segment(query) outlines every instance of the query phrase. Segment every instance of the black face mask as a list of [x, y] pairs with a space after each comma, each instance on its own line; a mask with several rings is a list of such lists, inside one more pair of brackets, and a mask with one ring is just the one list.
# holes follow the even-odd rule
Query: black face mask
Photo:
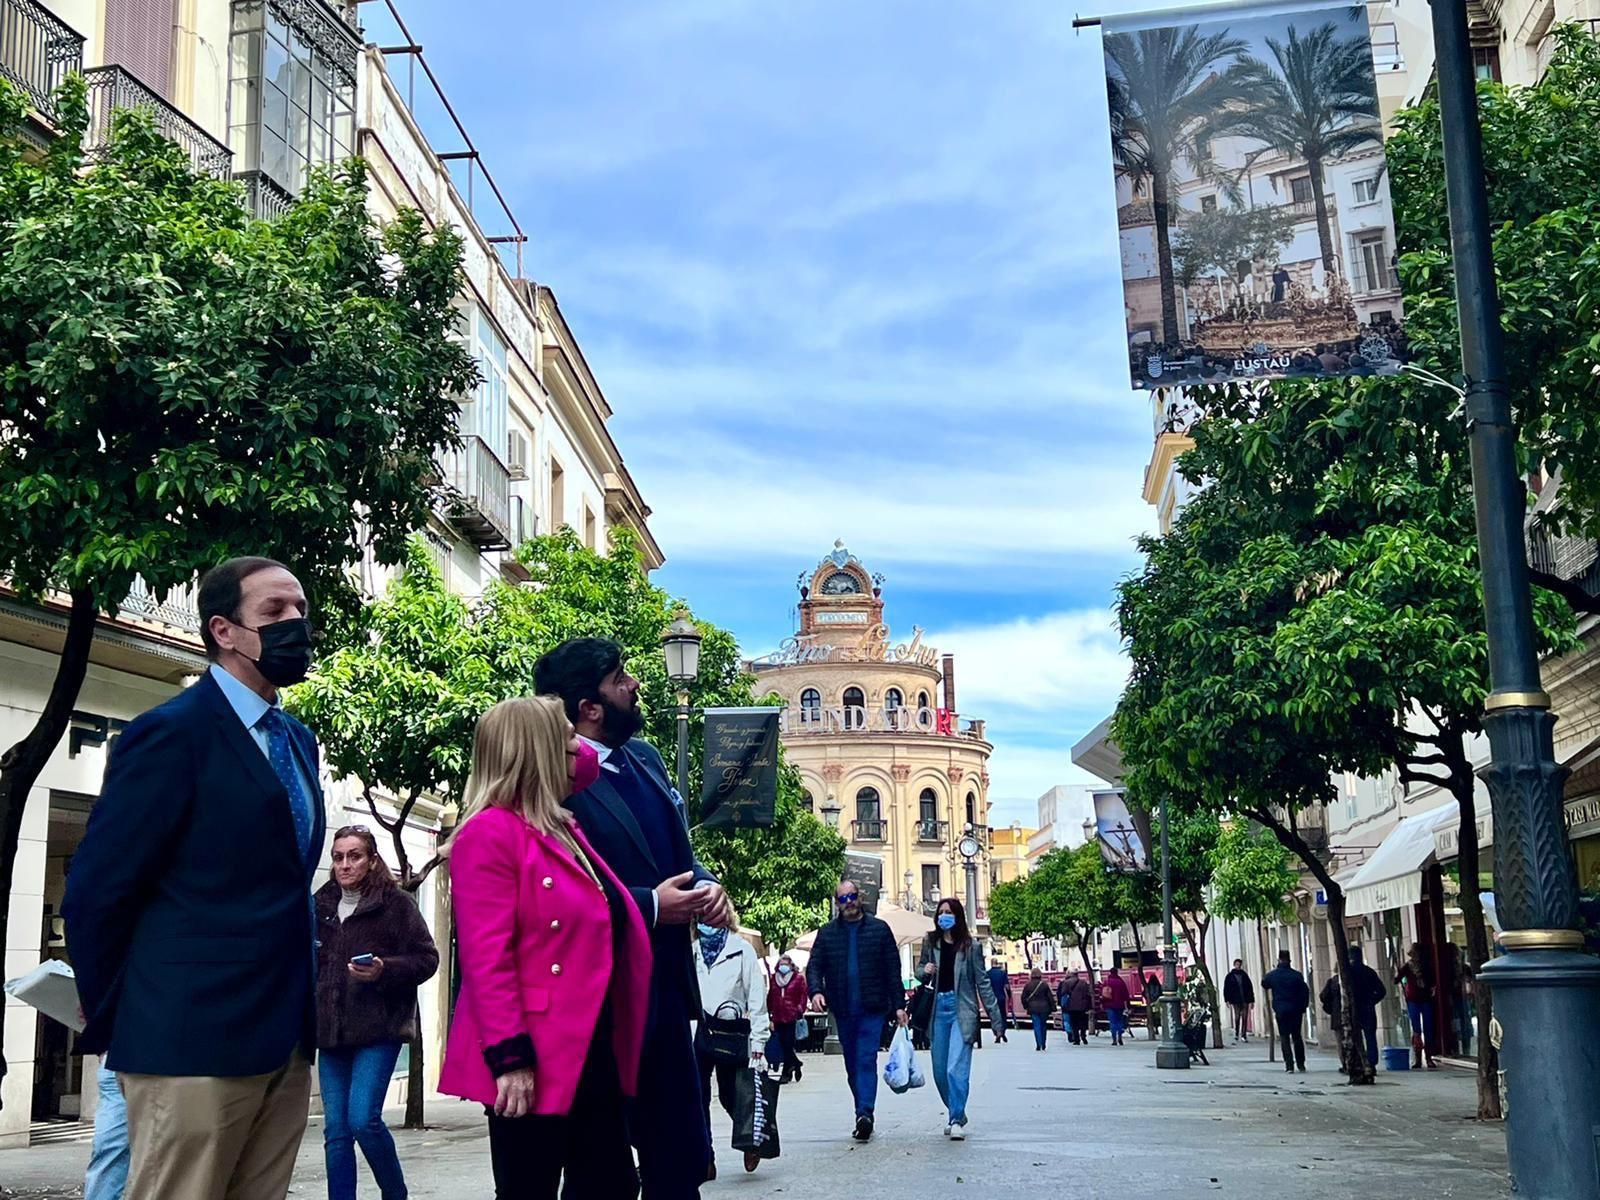
[[253, 661], [263, 677], [275, 686], [284, 687], [291, 686], [304, 680], [308, 674], [312, 655], [311, 623], [306, 618], [291, 618], [257, 627], [240, 626], [258, 633], [261, 644], [260, 656]]

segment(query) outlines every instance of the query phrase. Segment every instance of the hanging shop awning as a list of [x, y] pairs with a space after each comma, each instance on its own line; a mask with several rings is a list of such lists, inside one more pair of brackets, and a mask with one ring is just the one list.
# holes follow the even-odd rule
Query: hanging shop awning
[[1416, 904], [1421, 900], [1422, 888], [1421, 869], [1436, 855], [1435, 834], [1450, 821], [1459, 819], [1459, 808], [1453, 803], [1402, 819], [1372, 854], [1357, 870], [1346, 886], [1346, 914], [1353, 915], [1375, 913]]

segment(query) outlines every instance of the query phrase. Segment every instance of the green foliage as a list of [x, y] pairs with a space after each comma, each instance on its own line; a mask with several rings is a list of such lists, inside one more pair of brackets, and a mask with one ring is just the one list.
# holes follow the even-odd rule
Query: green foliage
[[1224, 824], [1210, 853], [1211, 874], [1210, 912], [1226, 921], [1277, 918], [1290, 920], [1292, 909], [1287, 898], [1300, 879], [1292, 868], [1288, 853], [1276, 839], [1251, 826], [1241, 818]]
[[[404, 807], [424, 791], [458, 795], [469, 765], [477, 716], [498, 700], [534, 692], [534, 666], [541, 655], [572, 636], [606, 637], [622, 645], [628, 669], [640, 679], [647, 737], [673, 762], [676, 742], [675, 698], [667, 681], [660, 639], [678, 606], [646, 577], [632, 531], [614, 528], [608, 556], [587, 549], [570, 528], [523, 544], [517, 553], [533, 576], [524, 587], [493, 581], [473, 606], [449, 592], [424, 545], [413, 543], [404, 575], [341, 632], [342, 642], [320, 659], [310, 680], [291, 692], [290, 703], [318, 733], [334, 772], [388, 792]], [[824, 920], [834, 884], [843, 872], [844, 842], [803, 809], [799, 775], [785, 761], [780, 767], [776, 824], [768, 830], [697, 831], [694, 839], [703, 861], [718, 873], [746, 923], [782, 945]], [[750, 705], [753, 693], [731, 633], [702, 622], [701, 673], [689, 696], [695, 708]], [[698, 812], [699, 722], [693, 721], [690, 812]]]
[[1284, 205], [1252, 207], [1220, 207], [1212, 211], [1186, 212], [1174, 243], [1175, 265], [1178, 282], [1191, 289], [1199, 280], [1221, 274], [1233, 282], [1235, 296], [1242, 279], [1247, 278], [1255, 263], [1277, 264], [1282, 247], [1292, 240], [1298, 219]]
[[78, 142], [88, 120], [82, 81], [74, 78], [57, 97], [63, 133], [39, 159], [23, 152], [18, 95], [0, 83], [0, 424], [8, 430], [0, 450], [0, 571], [28, 595], [53, 587], [87, 590], [101, 611], [113, 611], [140, 575], [160, 594], [229, 555], [250, 552], [281, 556], [323, 597], [343, 589], [346, 570], [369, 539], [381, 560], [396, 562], [431, 508], [434, 456], [456, 440], [454, 393], [471, 389], [477, 373], [469, 355], [448, 336], [459, 275], [460, 239], [447, 228], [432, 233], [412, 210], [379, 230], [367, 210], [360, 162], [314, 176], [291, 211], [273, 223], [251, 220], [239, 204], [237, 185], [192, 172], [187, 153], [164, 139], [144, 110], [116, 114], [104, 159], [85, 170]]
[[1043, 922], [1032, 906], [1037, 892], [1029, 887], [1027, 876], [995, 884], [991, 889], [989, 903], [990, 928], [994, 935], [1008, 941], [1026, 942], [1030, 937], [1043, 935]]
[[[1544, 77], [1536, 86], [1514, 88], [1485, 81], [1478, 85], [1485, 169], [1506, 349], [1506, 381], [1517, 418], [1524, 462], [1562, 472], [1561, 507], [1549, 520], [1600, 537], [1600, 425], [1593, 417], [1600, 403], [1600, 379], [1593, 367], [1600, 354], [1600, 42], [1576, 26], [1556, 29], [1558, 48]], [[1406, 298], [1407, 327], [1420, 362], [1449, 377], [1460, 371], [1438, 104], [1431, 99], [1397, 117], [1397, 131], [1387, 145]]]

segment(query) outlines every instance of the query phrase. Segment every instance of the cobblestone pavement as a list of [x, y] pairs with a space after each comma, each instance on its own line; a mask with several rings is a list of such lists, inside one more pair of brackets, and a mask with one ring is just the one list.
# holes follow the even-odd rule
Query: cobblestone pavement
[[[1364, 1200], [1416, 1188], [1404, 1180], [1424, 1179], [1428, 1196], [1488, 1200], [1508, 1196], [1503, 1127], [1473, 1122], [1473, 1080], [1466, 1071], [1380, 1073], [1378, 1086], [1357, 1090], [1344, 1086], [1332, 1056], [1314, 1054], [1308, 1075], [1286, 1076], [1260, 1042], [1210, 1053], [1214, 1066], [1183, 1072], [1156, 1072], [1152, 1043], [1132, 1038], [1119, 1049], [1103, 1036], [1087, 1048], [1068, 1047], [1059, 1037], [1040, 1055], [1023, 1032], [1002, 1046], [987, 1045], [974, 1058], [971, 1138], [963, 1143], [945, 1142], [936, 1089], [880, 1096], [877, 1139], [863, 1146], [849, 1140], [850, 1102], [839, 1058], [810, 1057], [802, 1084], [784, 1088], [779, 1109], [784, 1155], [747, 1176], [728, 1145], [728, 1122], [719, 1111], [713, 1116], [722, 1177], [704, 1195], [744, 1197], [876, 1195], [893, 1180], [896, 1194], [932, 1200], [968, 1195], [996, 1184], [1038, 1186], [1082, 1200], [1141, 1195], [1217, 1192], [1234, 1200]], [[395, 1131], [414, 1200], [493, 1197], [480, 1110], [463, 1102], [433, 1100], [426, 1131]], [[0, 1196], [8, 1200], [59, 1200], [78, 1196], [87, 1143], [0, 1152]], [[319, 1120], [312, 1120], [291, 1194], [299, 1199], [324, 1196]], [[363, 1167], [362, 1196], [375, 1194]]]

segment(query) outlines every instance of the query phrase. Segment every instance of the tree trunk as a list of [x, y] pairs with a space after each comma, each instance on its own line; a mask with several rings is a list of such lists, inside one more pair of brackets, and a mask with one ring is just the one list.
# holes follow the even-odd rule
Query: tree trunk
[[409, 1042], [407, 1089], [404, 1123], [406, 1129], [425, 1129], [424, 1108], [423, 1044], [419, 1011], [417, 1035]]
[[[0, 954], [8, 947], [8, 919], [20, 834], [29, 795], [67, 728], [85, 678], [98, 612], [90, 590], [79, 588], [70, 592], [71, 604], [65, 638], [50, 693], [30, 733], [0, 756]], [[3, 1023], [0, 1023], [0, 1084], [7, 1073], [3, 1042]]]
[[[1498, 1053], [1487, 1034], [1492, 1016], [1492, 994], [1478, 973], [1489, 957], [1489, 939], [1479, 891], [1480, 875], [1480, 849], [1477, 838], [1475, 804], [1475, 781], [1460, 738], [1453, 735], [1445, 752], [1450, 759], [1451, 788], [1460, 808], [1459, 857], [1461, 884], [1459, 898], [1468, 945], [1466, 954], [1474, 976], [1474, 998], [1478, 1017], [1477, 1060], [1477, 1117], [1484, 1120], [1498, 1120], [1502, 1117], [1498, 1081]], [[1436, 955], [1435, 971], [1436, 985], [1443, 987], [1442, 955]], [[1455, 994], [1448, 997], [1449, 1017], [1454, 1018]], [[1454, 979], [1453, 989], [1460, 989], [1460, 979]]]
[[[1209, 919], [1202, 924], [1198, 919], [1182, 914], [1175, 914], [1205, 984], [1207, 992], [1207, 1003], [1211, 1013], [1213, 1049], [1220, 1049], [1224, 1046], [1218, 993], [1205, 955], [1204, 942]], [[1191, 919], [1196, 921], [1191, 927]]]
[[1267, 807], [1255, 808], [1245, 813], [1273, 832], [1282, 845], [1301, 860], [1317, 879], [1327, 897], [1328, 919], [1335, 952], [1336, 969], [1340, 982], [1344, 1027], [1341, 1039], [1342, 1064], [1351, 1085], [1375, 1084], [1375, 1072], [1361, 1045], [1361, 1034], [1354, 1020], [1354, 993], [1348, 958], [1349, 945], [1345, 924], [1343, 889], [1335, 883], [1326, 865], [1291, 825], [1284, 824]]
[[1336, 273], [1335, 255], [1326, 197], [1321, 157], [1308, 159], [1322, 260], [1325, 270], [1329, 277], [1328, 282], [1330, 286]]
[[1166, 170], [1157, 170], [1151, 175], [1152, 203], [1155, 225], [1162, 312], [1163, 345], [1177, 345], [1182, 337], [1178, 316], [1175, 279], [1170, 234], [1170, 181]]

